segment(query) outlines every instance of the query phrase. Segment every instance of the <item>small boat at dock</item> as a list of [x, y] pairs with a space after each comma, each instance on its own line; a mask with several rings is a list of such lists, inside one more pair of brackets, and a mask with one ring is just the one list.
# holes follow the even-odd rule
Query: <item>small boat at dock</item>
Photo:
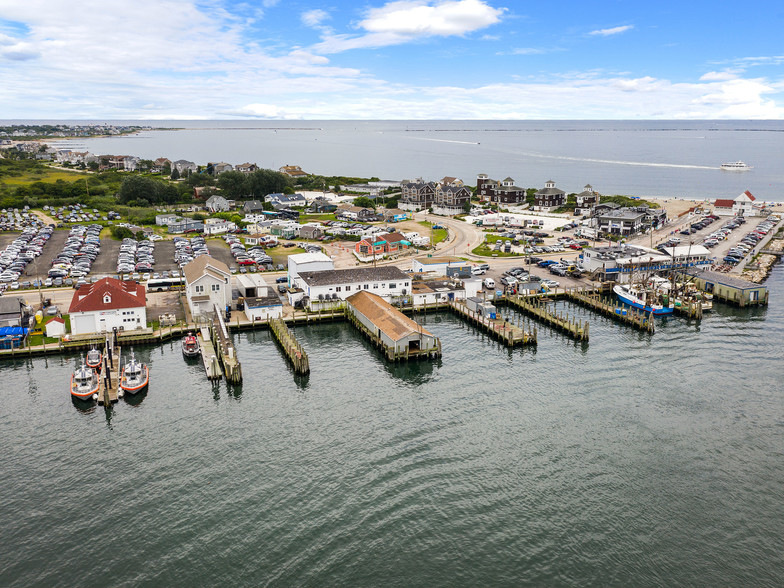
[[620, 284], [613, 287], [613, 291], [621, 302], [646, 313], [653, 313], [654, 316], [664, 316], [674, 314], [674, 305], [667, 294], [659, 293], [651, 289], [645, 289], [635, 285], [630, 285]]
[[186, 336], [182, 340], [182, 352], [184, 356], [189, 358], [196, 357], [200, 354], [200, 348], [198, 340], [196, 336], [192, 332], [188, 332]]
[[125, 392], [131, 394], [135, 394], [147, 387], [149, 382], [149, 369], [147, 365], [135, 359], [135, 355], [131, 351], [131, 358], [122, 369], [119, 386]]
[[90, 400], [97, 397], [100, 383], [97, 372], [83, 361], [81, 365], [74, 370], [71, 376], [70, 392], [73, 397], [82, 400]]
[[103, 357], [103, 353], [94, 346], [90, 348], [87, 354], [85, 363], [89, 367], [96, 371], [100, 371], [102, 363]]

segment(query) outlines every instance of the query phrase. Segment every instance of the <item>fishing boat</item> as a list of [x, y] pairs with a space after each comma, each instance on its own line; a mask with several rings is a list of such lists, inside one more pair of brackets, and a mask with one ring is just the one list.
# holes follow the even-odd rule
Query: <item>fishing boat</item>
[[86, 358], [86, 365], [91, 368], [97, 371], [100, 371], [102, 363], [103, 356], [102, 352], [94, 346], [88, 351]]
[[196, 336], [192, 332], [188, 332], [186, 336], [182, 340], [182, 352], [185, 357], [197, 357], [200, 353], [200, 348], [199, 343]]
[[746, 171], [751, 169], [751, 167], [742, 161], [738, 161], [736, 162], [729, 162], [721, 164], [720, 169], [727, 171]]
[[639, 310], [649, 313], [653, 313], [654, 316], [662, 316], [669, 315], [674, 313], [674, 305], [667, 294], [657, 292], [656, 290], [643, 288], [637, 285], [630, 285], [620, 284], [613, 287], [613, 291], [621, 302]]
[[135, 355], [131, 351], [131, 356], [129, 360], [122, 369], [122, 374], [119, 385], [122, 390], [130, 394], [135, 394], [147, 387], [149, 380], [149, 369], [147, 365], [135, 359]]
[[88, 400], [97, 398], [100, 382], [96, 371], [90, 367], [83, 361], [81, 365], [74, 370], [71, 376], [70, 390], [72, 397], [82, 400]]

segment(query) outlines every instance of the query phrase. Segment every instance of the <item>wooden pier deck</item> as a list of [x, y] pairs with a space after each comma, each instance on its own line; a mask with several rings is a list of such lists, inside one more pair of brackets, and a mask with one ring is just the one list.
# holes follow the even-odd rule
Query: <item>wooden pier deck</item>
[[209, 329], [204, 328], [197, 333], [197, 338], [200, 346], [202, 363], [203, 363], [208, 380], [220, 379], [223, 375], [217, 356], [217, 354], [212, 344], [209, 333]]
[[469, 309], [463, 301], [452, 301], [448, 303], [448, 307], [459, 316], [488, 333], [506, 345], [510, 347], [521, 345], [535, 345], [537, 342], [537, 331], [535, 327], [532, 331], [527, 331], [521, 327], [507, 322], [502, 319], [491, 319]]
[[269, 320], [269, 325], [274, 337], [280, 345], [284, 352], [287, 358], [294, 368], [295, 373], [306, 374], [310, 372], [308, 355], [297, 340], [292, 332], [281, 318], [275, 318]]
[[112, 345], [109, 338], [106, 338], [104, 346], [104, 353], [102, 369], [99, 378], [98, 404], [107, 406], [118, 401], [120, 362], [120, 347]]
[[653, 314], [646, 315], [617, 302], [611, 303], [601, 297], [597, 290], [579, 288], [581, 289], [567, 289], [565, 292], [566, 297], [570, 300], [633, 328], [653, 334], [655, 330]]
[[211, 337], [215, 344], [218, 359], [223, 367], [225, 377], [228, 382], [238, 384], [242, 382], [242, 378], [241, 365], [237, 357], [236, 351], [223, 318], [223, 313], [219, 307], [215, 304], [214, 309], [214, 316], [211, 325]]
[[540, 295], [532, 296], [508, 295], [506, 298], [506, 302], [514, 307], [546, 324], [547, 325], [563, 332], [577, 341], [582, 341], [587, 342], [589, 338], [589, 325], [587, 321], [584, 323], [581, 321], [570, 319], [568, 315], [562, 315], [549, 308], [549, 306]]

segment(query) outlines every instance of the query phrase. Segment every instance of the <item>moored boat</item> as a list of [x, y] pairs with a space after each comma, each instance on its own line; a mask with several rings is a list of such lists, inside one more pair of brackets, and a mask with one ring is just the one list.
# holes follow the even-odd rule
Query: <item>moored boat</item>
[[200, 353], [200, 348], [198, 340], [196, 336], [192, 332], [188, 332], [186, 336], [182, 340], [182, 352], [185, 357], [197, 357]]
[[135, 394], [144, 389], [148, 386], [149, 378], [149, 369], [147, 365], [136, 360], [135, 356], [132, 351], [130, 359], [123, 367], [119, 385], [122, 390], [130, 394]]
[[74, 370], [71, 376], [70, 392], [73, 397], [82, 400], [89, 400], [97, 396], [100, 383], [97, 372], [89, 366], [83, 361], [81, 365]]
[[659, 294], [652, 290], [648, 290], [633, 286], [619, 284], [613, 287], [613, 291], [621, 302], [639, 310], [649, 313], [653, 313], [654, 316], [663, 316], [673, 314], [674, 310], [674, 305], [667, 294]]
[[747, 165], [744, 161], [738, 161], [736, 162], [728, 162], [721, 164], [720, 169], [727, 171], [743, 171], [750, 170], [751, 166]]
[[102, 352], [94, 346], [88, 351], [86, 358], [86, 365], [91, 368], [97, 371], [100, 371], [102, 363], [103, 356]]

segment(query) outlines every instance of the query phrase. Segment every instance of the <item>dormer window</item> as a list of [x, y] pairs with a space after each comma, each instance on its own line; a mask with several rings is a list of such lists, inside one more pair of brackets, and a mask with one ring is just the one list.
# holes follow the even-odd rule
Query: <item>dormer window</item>
[[111, 294], [109, 293], [105, 293], [103, 297], [103, 303], [106, 304], [110, 304], [111, 302]]

